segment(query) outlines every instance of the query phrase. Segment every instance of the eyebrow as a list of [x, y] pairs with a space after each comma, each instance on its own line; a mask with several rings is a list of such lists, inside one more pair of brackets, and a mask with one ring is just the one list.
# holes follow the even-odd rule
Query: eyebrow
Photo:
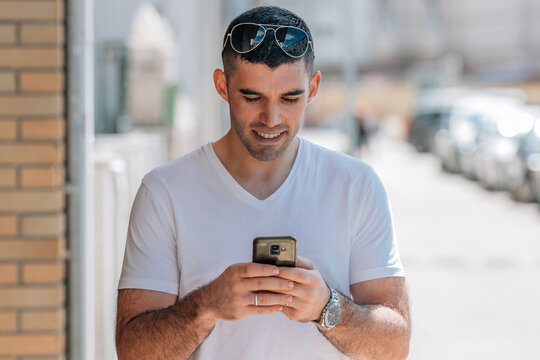
[[306, 91], [302, 89], [296, 89], [291, 91], [290, 91], [286, 93], [282, 94], [282, 96], [294, 96], [303, 94]]
[[263, 94], [261, 93], [247, 88], [245, 89], [239, 89], [239, 93], [240, 92], [245, 95], [256, 95], [260, 96]]
[[[261, 93], [248, 88], [244, 88], [246, 89], [239, 89], [239, 93], [240, 92], [245, 95], [251, 95], [262, 96], [263, 94]], [[294, 89], [296, 90], [289, 91], [285, 93], [282, 94], [282, 96], [294, 96], [303, 94], [306, 91], [302, 89]]]

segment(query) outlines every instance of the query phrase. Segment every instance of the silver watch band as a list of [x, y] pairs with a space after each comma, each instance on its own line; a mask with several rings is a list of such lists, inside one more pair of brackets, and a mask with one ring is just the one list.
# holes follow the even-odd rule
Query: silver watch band
[[320, 325], [323, 329], [328, 330], [332, 328], [334, 326], [329, 326], [326, 322], [326, 312], [327, 314], [329, 308], [332, 304], [336, 302], [339, 303], [339, 298], [337, 293], [334, 289], [329, 287], [331, 294], [330, 298], [328, 302], [323, 310], [320, 321]]
[[328, 330], [334, 327], [336, 325], [329, 326], [326, 322], [326, 316], [328, 311], [330, 307], [331, 306], [336, 303], [340, 304], [338, 292], [333, 289], [327, 285], [330, 291], [330, 297], [328, 301], [322, 311], [320, 319], [317, 321], [313, 321], [320, 329], [324, 330]]

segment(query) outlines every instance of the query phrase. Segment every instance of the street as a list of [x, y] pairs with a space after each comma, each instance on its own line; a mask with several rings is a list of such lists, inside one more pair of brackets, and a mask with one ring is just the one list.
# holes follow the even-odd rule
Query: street
[[540, 359], [540, 235], [540, 212], [537, 204], [517, 204], [506, 193], [486, 191], [477, 184], [458, 175], [443, 173], [434, 155], [417, 153], [409, 144], [382, 138], [363, 159], [374, 167], [386, 187], [392, 207], [399, 247], [409, 284], [413, 325], [413, 334], [409, 360], [477, 360]]

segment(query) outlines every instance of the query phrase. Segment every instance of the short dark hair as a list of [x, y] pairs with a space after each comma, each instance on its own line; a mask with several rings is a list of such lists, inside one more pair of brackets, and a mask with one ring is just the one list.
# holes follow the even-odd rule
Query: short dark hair
[[307, 51], [301, 58], [293, 58], [284, 53], [282, 49], [276, 44], [273, 36], [267, 36], [261, 44], [253, 50], [244, 54], [240, 54], [233, 50], [227, 37], [233, 27], [238, 24], [243, 23], [255, 23], [262, 24], [294, 26], [304, 30], [308, 35], [313, 47], [313, 39], [310, 31], [305, 21], [291, 11], [275, 6], [261, 6], [250, 9], [239, 15], [231, 21], [225, 33], [223, 41], [224, 47], [222, 53], [222, 59], [226, 76], [228, 77], [234, 73], [237, 58], [253, 63], [262, 63], [273, 69], [278, 67], [283, 64], [290, 64], [299, 61], [304, 61], [307, 73], [312, 76], [313, 72], [314, 54], [313, 49], [310, 45]]

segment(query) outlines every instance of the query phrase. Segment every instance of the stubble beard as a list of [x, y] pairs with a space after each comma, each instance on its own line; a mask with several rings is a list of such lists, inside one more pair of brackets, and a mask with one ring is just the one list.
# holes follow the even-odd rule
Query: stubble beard
[[265, 147], [261, 149], [256, 149], [250, 141], [252, 129], [249, 128], [245, 130], [241, 127], [238, 121], [232, 113], [230, 113], [232, 126], [238, 136], [245, 147], [252, 157], [260, 161], [272, 161], [276, 160], [281, 157], [288, 148], [290, 144], [296, 135], [299, 129], [300, 128], [296, 129], [291, 135], [290, 128], [282, 129], [287, 131], [287, 138], [285, 143], [282, 147], [278, 149], [274, 149], [269, 147]]

